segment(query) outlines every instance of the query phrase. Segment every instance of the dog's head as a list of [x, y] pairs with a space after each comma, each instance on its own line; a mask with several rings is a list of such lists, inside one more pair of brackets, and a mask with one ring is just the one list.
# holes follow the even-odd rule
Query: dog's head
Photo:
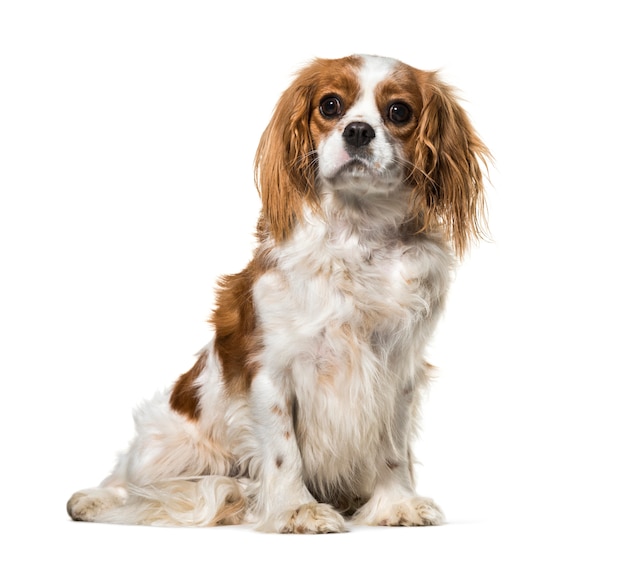
[[406, 208], [405, 222], [413, 225], [415, 231], [442, 230], [452, 242], [458, 254], [462, 254], [471, 240], [482, 234], [483, 187], [481, 167], [489, 155], [449, 87], [441, 82], [435, 73], [418, 70], [396, 60], [374, 56], [352, 56], [336, 60], [318, 59], [302, 70], [279, 100], [272, 118], [261, 139], [256, 158], [256, 179], [263, 203], [263, 216], [273, 237], [279, 241], [288, 237], [306, 202], [315, 207], [323, 193], [348, 195], [357, 200], [403, 197]]

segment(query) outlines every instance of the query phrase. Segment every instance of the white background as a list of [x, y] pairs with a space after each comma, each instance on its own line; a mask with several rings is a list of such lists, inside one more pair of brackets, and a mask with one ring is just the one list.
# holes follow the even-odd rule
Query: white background
[[[624, 279], [625, 111], [623, 16], [618, 15], [619, 3], [535, 0], [515, 4], [495, 1], [297, 2], [75, 1], [37, 2], [8, 0], [0, 4], [0, 226], [1, 534], [0, 563], [5, 567], [31, 567], [61, 563], [66, 567], [242, 567], [267, 561], [274, 566], [406, 565], [418, 567], [565, 567], [577, 562], [592, 567], [624, 567], [625, 452]], [[495, 157], [489, 203], [493, 241], [476, 248], [458, 273], [445, 317], [430, 353], [440, 372], [425, 403], [418, 487], [443, 505], [450, 523], [440, 528], [360, 529], [338, 536], [264, 536], [247, 527], [189, 530], [104, 526], [69, 522], [64, 504], [73, 491], [100, 482], [132, 434], [131, 408], [191, 367], [194, 352], [206, 342], [216, 276], [240, 270], [249, 258], [259, 202], [252, 181], [252, 156], [273, 106], [295, 70], [314, 56], [337, 57], [357, 52], [394, 56], [420, 68], [435, 69], [460, 90], [473, 121]]]

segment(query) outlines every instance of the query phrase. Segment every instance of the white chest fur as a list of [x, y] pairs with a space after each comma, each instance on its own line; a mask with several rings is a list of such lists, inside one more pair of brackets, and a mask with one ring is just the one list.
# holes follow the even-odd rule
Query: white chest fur
[[391, 443], [399, 397], [416, 398], [417, 385], [423, 374], [423, 351], [440, 312], [448, 285], [451, 260], [448, 250], [438, 242], [424, 236], [405, 238], [376, 236], [374, 240], [361, 235], [330, 231], [326, 225], [313, 223], [298, 229], [291, 240], [275, 249], [276, 266], [258, 281], [254, 290], [255, 303], [263, 332], [262, 366], [297, 403], [296, 432], [306, 474], [313, 485], [319, 480], [325, 485], [341, 484], [341, 480], [359, 478], [366, 488], [374, 477], [372, 459], [374, 451], [386, 438]]

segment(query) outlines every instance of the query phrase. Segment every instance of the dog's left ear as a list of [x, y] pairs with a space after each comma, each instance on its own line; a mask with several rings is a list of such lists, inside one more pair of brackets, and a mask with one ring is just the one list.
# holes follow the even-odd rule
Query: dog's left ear
[[283, 94], [277, 104], [272, 117], [260, 140], [255, 159], [255, 181], [262, 200], [262, 217], [271, 235], [278, 241], [284, 240], [291, 233], [295, 220], [300, 217], [304, 200], [314, 201], [315, 170], [313, 165], [314, 155], [314, 146], [309, 127], [310, 110], [313, 87], [306, 78], [307, 74], [305, 69]]
[[486, 226], [483, 177], [483, 169], [491, 159], [489, 151], [475, 132], [466, 113], [458, 102], [450, 87], [440, 81], [435, 73], [416, 71], [423, 102], [416, 134], [414, 169], [411, 176], [415, 185], [414, 200], [417, 215], [425, 231], [440, 225], [454, 246], [457, 255], [462, 256], [472, 241], [484, 237], [488, 232]]

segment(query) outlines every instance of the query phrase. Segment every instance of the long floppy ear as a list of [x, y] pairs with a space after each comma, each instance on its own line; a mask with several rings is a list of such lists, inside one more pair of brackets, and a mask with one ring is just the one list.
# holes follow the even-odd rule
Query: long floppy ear
[[279, 100], [270, 121], [261, 138], [255, 157], [255, 181], [262, 200], [262, 212], [267, 228], [277, 241], [283, 240], [289, 236], [296, 219], [300, 217], [304, 200], [314, 201], [315, 170], [314, 165], [314, 146], [309, 129], [310, 110], [313, 86], [306, 80], [307, 75], [304, 70], [283, 94]]
[[416, 135], [415, 166], [413, 177], [415, 184], [414, 203], [419, 212], [422, 226], [426, 230], [440, 225], [453, 244], [457, 255], [461, 257], [472, 241], [487, 235], [482, 166], [486, 167], [491, 158], [489, 151], [475, 132], [465, 112], [459, 104], [450, 88], [439, 80], [434, 72], [418, 72], [418, 80], [422, 90], [423, 105]]

